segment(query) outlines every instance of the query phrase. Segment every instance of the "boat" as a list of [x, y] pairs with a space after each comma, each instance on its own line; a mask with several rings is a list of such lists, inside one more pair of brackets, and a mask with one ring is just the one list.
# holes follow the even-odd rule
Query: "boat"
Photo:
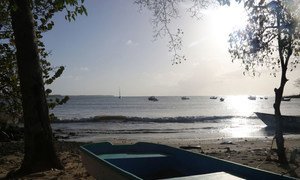
[[155, 96], [151, 96], [147, 98], [149, 99], [147, 100], [152, 101], [158, 101], [158, 100]]
[[256, 100], [256, 96], [249, 96], [248, 99], [251, 100]]
[[120, 87], [119, 90], [119, 97], [117, 98], [122, 99]]
[[284, 97], [280, 100], [285, 101], [290, 101], [291, 99], [292, 98], [288, 98]]
[[225, 100], [222, 96], [220, 99], [221, 103], [222, 102]]
[[189, 100], [191, 98], [184, 96], [180, 98], [182, 99], [180, 100]]
[[274, 180], [285, 179], [293, 179], [293, 178], [254, 168], [220, 159], [203, 154], [193, 153], [193, 152], [164, 145], [151, 143], [141, 142], [129, 145], [113, 145], [107, 141], [102, 143], [88, 144], [80, 147], [82, 161], [89, 174], [98, 179], [108, 180], [113, 179], [133, 179], [137, 180], [146, 179], [170, 179], [174, 180], [183, 179], [270, 179]]
[[217, 99], [219, 97], [215, 96], [211, 96], [210, 99]]
[[[300, 130], [300, 116], [288, 116], [282, 115], [283, 121], [283, 128], [286, 130]], [[267, 126], [267, 127], [271, 128], [275, 128], [276, 126], [276, 121], [275, 116], [274, 114], [270, 114], [258, 112], [255, 112], [255, 113], [259, 119], [261, 119]]]

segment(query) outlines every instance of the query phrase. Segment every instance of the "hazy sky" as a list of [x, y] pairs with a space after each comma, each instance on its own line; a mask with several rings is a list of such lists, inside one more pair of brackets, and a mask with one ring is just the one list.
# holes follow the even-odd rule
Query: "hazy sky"
[[[167, 38], [159, 39], [154, 42], [151, 20], [151, 13], [146, 10], [139, 12], [139, 8], [130, 1], [118, 0], [109, 1], [101, 0], [86, 0], [85, 5], [88, 11], [88, 16], [79, 16], [75, 22], [68, 23], [64, 18], [64, 14], [60, 14], [54, 17], [55, 25], [53, 30], [45, 34], [44, 40], [48, 49], [52, 51], [50, 61], [55, 66], [65, 65], [66, 69], [62, 76], [51, 87], [54, 94], [81, 95], [117, 95], [120, 87], [123, 96], [182, 95], [188, 96], [195, 95], [274, 95], [273, 89], [279, 85], [279, 78], [270, 77], [267, 71], [259, 77], [242, 76], [243, 70], [238, 62], [232, 63], [227, 49], [228, 45], [228, 35], [234, 27], [238, 29], [243, 23], [243, 9], [235, 7], [222, 7], [204, 10], [202, 20], [191, 19], [184, 9], [188, 4], [182, 4], [180, 8], [182, 17], [172, 25], [174, 31], [179, 27], [184, 30], [183, 51], [188, 60], [179, 65], [172, 65], [171, 59], [172, 55], [168, 50]], [[300, 67], [287, 75], [290, 80], [286, 85], [285, 94], [299, 93], [300, 89], [294, 88], [294, 80], [300, 77]]]

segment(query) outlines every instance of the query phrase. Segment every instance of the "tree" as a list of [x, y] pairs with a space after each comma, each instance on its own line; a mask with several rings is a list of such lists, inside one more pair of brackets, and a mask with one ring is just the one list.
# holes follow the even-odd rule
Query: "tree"
[[[179, 15], [180, 13], [178, 8], [180, 3], [184, 2], [184, 0], [135, 0], [134, 3], [138, 5], [141, 9], [145, 8], [152, 12], [153, 16], [152, 23], [154, 30], [154, 36], [153, 34], [154, 39], [161, 38], [166, 36], [169, 38], [169, 42], [168, 46], [169, 48], [169, 52], [173, 52], [172, 64], [180, 64], [184, 60], [185, 62], [186, 58], [181, 52], [180, 54], [183, 43], [182, 40], [183, 34], [183, 30], [179, 27], [174, 33], [169, 27], [173, 19], [176, 19], [180, 17]], [[206, 8], [210, 5], [219, 0], [192, 0], [193, 4], [190, 8], [186, 9], [191, 15], [193, 17], [199, 18], [201, 13], [200, 14], [200, 10]]]
[[[14, 41], [13, 31], [11, 26], [9, 13], [7, 12], [8, 4], [5, 0], [0, 2], [0, 7], [3, 8], [0, 15], [1, 16], [0, 23], [1, 21], [0, 32], [0, 80], [0, 113], [8, 115], [16, 122], [22, 121], [22, 108], [21, 101], [20, 84], [17, 75], [17, 70], [16, 49]], [[51, 64], [47, 59], [50, 53], [46, 51], [44, 43], [41, 40], [44, 33], [52, 29], [54, 23], [51, 19], [56, 10], [58, 11], [62, 8], [55, 4], [53, 0], [52, 5], [48, 5], [52, 1], [41, 1], [35, 4], [35, 8], [31, 8], [33, 14], [35, 27], [35, 31], [37, 43], [44, 83], [45, 85], [49, 85], [61, 76], [65, 68], [64, 66], [54, 67]], [[58, 105], [64, 104], [69, 99], [68, 95], [62, 98], [56, 97], [47, 98], [49, 109], [53, 109]], [[66, 19], [71, 20], [75, 16], [77, 11], [68, 10]], [[51, 95], [52, 89], [45, 89], [46, 97]], [[78, 6], [77, 9], [81, 12], [86, 11], [83, 6]], [[51, 113], [49, 118], [54, 119], [55, 117], [53, 113]]]
[[[154, 31], [154, 36], [153, 34], [154, 39], [161, 38], [166, 36], [169, 40], [168, 44], [169, 52], [173, 53], [173, 58], [171, 59], [172, 65], [176, 64], [180, 64], [181, 62], [186, 60], [185, 55], [181, 53], [182, 48], [183, 44], [183, 40], [182, 40], [184, 33], [182, 29], [179, 26], [174, 33], [170, 27], [171, 22], [175, 19], [180, 18], [180, 14], [179, 7], [180, 3], [188, 3], [191, 5], [185, 10], [193, 18], [201, 19], [202, 15], [201, 10], [205, 9], [211, 6], [220, 5], [230, 5], [230, 1], [234, 1], [232, 0], [135, 0], [134, 3], [140, 7], [140, 10], [145, 9], [149, 10], [152, 14], [153, 17], [151, 21]], [[240, 3], [243, 0], [235, 0], [235, 1]]]
[[[248, 13], [248, 24], [246, 28], [235, 32], [230, 35], [230, 52], [233, 60], [241, 60], [241, 63], [244, 67], [246, 72], [250, 73], [254, 76], [259, 74], [259, 67], [266, 66], [272, 69], [271, 75], [277, 76], [278, 69], [281, 69], [281, 80], [279, 88], [275, 88], [275, 99], [274, 108], [277, 124], [275, 132], [276, 143], [278, 148], [277, 152], [279, 161], [283, 164], [287, 162], [285, 153], [282, 121], [280, 109], [281, 100], [286, 82], [288, 81], [286, 74], [288, 67], [291, 71], [296, 68], [299, 63], [300, 47], [299, 16], [299, 3], [295, 0], [234, 0], [239, 3], [243, 2], [243, 4]], [[155, 37], [167, 35], [170, 39], [169, 44], [170, 50], [174, 52], [173, 63], [179, 64], [184, 57], [177, 53], [181, 49], [182, 43], [182, 31], [180, 28], [177, 34], [170, 31], [169, 26], [171, 19], [179, 17], [178, 4], [184, 0], [169, 0], [165, 1], [145, 0], [136, 0], [135, 3], [153, 12], [153, 22], [155, 30]], [[214, 1], [206, 0], [192, 0], [192, 6], [188, 10], [196, 18], [202, 9], [217, 2], [221, 5], [230, 5], [233, 0], [218, 0]]]
[[[0, 44], [0, 84], [0, 113], [2, 113], [9, 116], [12, 121], [6, 123], [14, 123], [23, 122], [23, 116], [21, 100], [20, 84], [17, 73], [17, 65], [15, 45], [11, 43], [13, 40], [9, 38], [14, 36], [12, 36], [12, 30], [11, 33], [5, 33], [9, 35], [6, 38], [5, 34], [1, 34], [0, 36], [2, 40]], [[46, 86], [54, 82], [54, 80], [60, 77], [64, 70], [64, 66], [56, 67], [51, 66], [51, 63], [46, 59], [49, 53], [45, 52], [44, 44], [38, 39], [38, 47], [44, 83]], [[54, 109], [58, 105], [66, 103], [69, 98], [67, 95], [62, 98], [48, 98], [48, 105], [49, 109]], [[52, 89], [45, 89], [46, 97], [48, 97], [51, 95]], [[55, 117], [53, 113], [50, 114], [50, 119], [54, 119]], [[3, 41], [6, 39], [10, 40], [7, 42]]]
[[[24, 131], [25, 135], [24, 139], [25, 145], [25, 155], [19, 170], [9, 175], [13, 176], [17, 176], [50, 169], [55, 168], [59, 169], [63, 168], [58, 158], [53, 145], [52, 138], [52, 132], [50, 124], [49, 115], [44, 86], [41, 64], [41, 59], [39, 55], [39, 51], [37, 38], [39, 38], [39, 31], [43, 31], [47, 24], [47, 28], [51, 28], [54, 23], [50, 21], [54, 14], [55, 13], [66, 9], [67, 13], [66, 18], [70, 21], [71, 19], [75, 20], [76, 15], [86, 13], [84, 6], [82, 5], [83, 1], [79, 3], [75, 0], [34, 0], [5, 0], [0, 2], [0, 30], [3, 30], [3, 27], [11, 27], [13, 32], [12, 43], [16, 48], [17, 70], [13, 69], [13, 66], [6, 67], [12, 71], [12, 74], [17, 71], [20, 84], [20, 91], [22, 95], [22, 105], [24, 120]], [[37, 20], [40, 20], [42, 25], [40, 30], [39, 28], [37, 32]], [[8, 62], [13, 58], [12, 57], [8, 59]], [[73, 7], [73, 9], [68, 8]]]
[[298, 18], [299, 16], [299, 3], [294, 0], [274, 0], [270, 1], [260, 0], [259, 2], [252, 0], [247, 0], [244, 5], [248, 13], [248, 23], [245, 29], [234, 32], [230, 35], [230, 47], [229, 51], [233, 60], [240, 60], [245, 69], [245, 72], [249, 72], [254, 76], [259, 72], [257, 71], [260, 67], [265, 66], [271, 68], [273, 72], [269, 74], [276, 76], [278, 72], [278, 69], [281, 69], [281, 75], [280, 86], [274, 89], [275, 95], [275, 102], [273, 106], [275, 111], [276, 123], [275, 137], [277, 146], [277, 152], [279, 163], [287, 163], [284, 144], [283, 131], [283, 123], [284, 119], [281, 116], [280, 107], [285, 85], [288, 80], [286, 76], [287, 69], [294, 70], [299, 62], [300, 50], [300, 26]]

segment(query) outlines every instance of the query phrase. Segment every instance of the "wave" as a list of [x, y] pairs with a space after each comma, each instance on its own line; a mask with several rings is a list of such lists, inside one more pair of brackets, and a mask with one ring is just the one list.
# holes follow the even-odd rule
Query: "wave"
[[77, 119], [55, 120], [51, 123], [76, 123], [97, 122], [129, 122], [158, 123], [197, 123], [195, 122], [217, 123], [223, 120], [227, 120], [239, 118], [237, 119], [257, 119], [257, 117], [255, 116], [192, 116], [172, 117], [160, 117], [156, 118], [144, 117], [137, 117], [117, 116], [93, 116], [95, 117]]

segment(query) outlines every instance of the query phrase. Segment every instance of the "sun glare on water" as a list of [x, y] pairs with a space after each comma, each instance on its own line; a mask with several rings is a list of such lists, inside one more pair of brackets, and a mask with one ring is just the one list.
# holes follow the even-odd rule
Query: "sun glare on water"
[[232, 119], [231, 120], [226, 128], [223, 129], [223, 131], [233, 137], [244, 137], [251, 136], [256, 130], [257, 132], [257, 127], [254, 128], [253, 122], [248, 119], [242, 117], [248, 117], [252, 115], [253, 115], [254, 109], [255, 111], [256, 102], [248, 100], [247, 96], [232, 96], [227, 98], [226, 103], [227, 109], [233, 112], [237, 115], [237, 117]]
[[240, 95], [242, 96], [232, 96], [229, 98], [228, 99], [226, 103], [228, 108], [236, 114], [247, 117], [252, 115], [255, 109], [255, 105], [257, 105], [253, 102], [248, 100], [247, 96], [246, 96]]

